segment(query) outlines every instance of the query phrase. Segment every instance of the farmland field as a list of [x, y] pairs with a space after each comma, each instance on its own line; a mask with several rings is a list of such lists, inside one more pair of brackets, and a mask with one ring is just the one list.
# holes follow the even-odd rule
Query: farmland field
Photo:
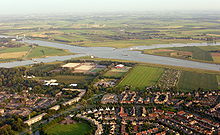
[[25, 51], [23, 52], [18, 52], [4, 53], [0, 53], [0, 59], [4, 59], [15, 58], [20, 58], [26, 55], [28, 53]]
[[116, 41], [106, 42], [88, 43], [87, 43], [82, 46], [93, 47], [107, 47], [122, 48], [126, 48], [136, 46], [141, 46], [157, 44], [162, 44], [179, 43], [187, 43], [192, 42], [190, 43], [198, 42], [200, 41], [196, 41], [180, 40], [174, 40], [158, 39], [150, 39], [148, 40], [133, 40], [127, 41], [129, 40], [122, 41], [124, 40], [120, 41]]
[[91, 130], [92, 129], [89, 124], [85, 123], [77, 123], [75, 124], [65, 125], [57, 124], [47, 130], [47, 135], [84, 135], [88, 134]]
[[195, 59], [209, 61], [213, 61], [211, 54], [209, 52], [199, 48], [200, 47], [180, 47], [176, 48], [170, 48], [172, 49], [181, 51], [185, 51], [192, 52], [192, 58]]
[[53, 48], [47, 47], [35, 46], [37, 47], [25, 46], [20, 46], [22, 47], [6, 48], [0, 49], [0, 59], [2, 62], [6, 62], [15, 60], [20, 59], [26, 59], [37, 58], [50, 56], [63, 55], [68, 55], [73, 54], [65, 50]]
[[102, 76], [106, 77], [115, 78], [119, 78], [126, 74], [126, 72], [128, 72], [130, 68], [131, 67], [124, 67], [126, 68], [119, 69], [113, 68], [107, 72]]
[[50, 56], [63, 55], [65, 55], [72, 54], [64, 50], [60, 49], [52, 48], [48, 47], [44, 47], [38, 46], [34, 48], [33, 48], [30, 53], [25, 57], [30, 58], [36, 58]]
[[[191, 60], [191, 59], [195, 60], [199, 60], [212, 62], [213, 61], [217, 62], [219, 61], [215, 59], [217, 58], [212, 57], [211, 53], [208, 51], [210, 51], [212, 47], [206, 48], [193, 46], [189, 46], [187, 47], [177, 47], [161, 49], [144, 50], [143, 53], [148, 54], [159, 55], [171, 57], [178, 58], [188, 59]], [[215, 46], [213, 49], [216, 48]]]
[[178, 88], [184, 90], [196, 90], [200, 88], [207, 90], [217, 89], [218, 87], [216, 75], [212, 74], [205, 74], [193, 72], [185, 71], [184, 70], [181, 76], [178, 84]]
[[139, 88], [143, 89], [144, 87], [149, 86], [155, 85], [161, 76], [164, 70], [165, 69], [159, 68], [150, 67], [144, 66], [137, 66], [133, 68], [125, 77], [119, 84], [118, 86], [123, 86], [128, 85], [133, 87], [134, 88]]
[[19, 47], [9, 48], [0, 49], [0, 53], [7, 53], [18, 52], [22, 52], [30, 50], [31, 47], [27, 46], [23, 46]]

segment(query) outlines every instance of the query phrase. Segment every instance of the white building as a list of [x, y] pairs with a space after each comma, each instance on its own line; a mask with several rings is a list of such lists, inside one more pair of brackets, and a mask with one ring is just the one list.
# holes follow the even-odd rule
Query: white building
[[43, 116], [44, 116], [48, 113], [43, 113], [41, 114], [36, 116], [24, 122], [25, 123], [29, 125], [27, 126], [29, 126], [41, 120], [42, 120]]

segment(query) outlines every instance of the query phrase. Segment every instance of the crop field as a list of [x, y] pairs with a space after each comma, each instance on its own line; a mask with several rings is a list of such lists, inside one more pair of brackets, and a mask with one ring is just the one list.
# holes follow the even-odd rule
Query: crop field
[[121, 78], [123, 76], [129, 71], [130, 67], [124, 67], [126, 68], [119, 69], [113, 68], [105, 73], [103, 76], [109, 78]]
[[220, 88], [220, 84], [219, 86], [220, 82], [220, 75], [215, 76], [217, 77], [218, 87], [219, 90]]
[[26, 55], [28, 53], [25, 51], [21, 52], [17, 52], [5, 53], [0, 53], [0, 59], [4, 59], [15, 58], [20, 58]]
[[66, 125], [57, 124], [47, 130], [47, 135], [84, 135], [88, 134], [91, 130], [92, 128], [86, 123], [78, 123], [74, 124]]
[[73, 54], [65, 50], [53, 48], [47, 47], [38, 46], [34, 47], [26, 46], [22, 46], [20, 47], [8, 48], [4, 48], [0, 49], [0, 56], [1, 62], [5, 62], [12, 61], [18, 59], [26, 59], [37, 58], [51, 56], [57, 56], [68, 55]]
[[172, 49], [181, 51], [185, 51], [192, 52], [192, 58], [195, 59], [209, 61], [213, 61], [211, 54], [207, 51], [203, 51], [205, 50], [198, 48], [200, 47], [180, 47], [176, 48], [172, 48]]
[[0, 53], [6, 53], [19, 52], [21, 52], [28, 51], [32, 48], [28, 46], [23, 46], [19, 47], [9, 48], [0, 49]]
[[155, 44], [162, 44], [179, 43], [189, 43], [200, 42], [198, 41], [192, 41], [184, 40], [180, 39], [182, 40], [177, 39], [177, 40], [160, 39], [159, 39], [148, 39], [144, 40], [122, 40], [118, 41], [102, 42], [86, 43], [81, 46], [94, 47], [108, 47], [121, 48], [125, 48], [137, 46], [144, 46], [148, 45], [147, 46]]
[[205, 89], [203, 90], [208, 90], [217, 89], [218, 87], [218, 85], [216, 75], [212, 74], [207, 74], [192, 72], [187, 71], [183, 71], [180, 78], [178, 85], [178, 88], [186, 91], [195, 90], [199, 89], [200, 88]]
[[[159, 55], [171, 57], [178, 58], [198, 60], [213, 62], [212, 61], [218, 62], [218, 57], [214, 58], [210, 52], [211, 51], [218, 47], [214, 47], [212, 50], [211, 47], [207, 48], [199, 47], [191, 46], [193, 47], [188, 46], [190, 47], [176, 47], [172, 48], [158, 49], [144, 50], [143, 53], [148, 54]], [[219, 49], [220, 51], [220, 48], [218, 48]]]
[[160, 68], [149, 67], [145, 66], [136, 66], [126, 75], [124, 79], [122, 79], [118, 86], [126, 86], [124, 85], [132, 86], [134, 88], [140, 88], [142, 89], [146, 87], [147, 86], [151, 86], [156, 84], [164, 71], [164, 69]]

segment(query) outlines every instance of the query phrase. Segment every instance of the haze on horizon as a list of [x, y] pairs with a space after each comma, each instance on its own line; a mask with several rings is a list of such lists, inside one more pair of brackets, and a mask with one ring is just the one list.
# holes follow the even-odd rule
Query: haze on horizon
[[43, 13], [47, 14], [54, 13], [76, 13], [105, 12], [119, 12], [124, 11], [122, 12], [131, 11], [136, 11], [167, 10], [209, 10], [211, 11], [220, 9], [220, 0], [1, 0], [0, 9], [0, 14], [2, 15], [13, 14], [22, 14]]

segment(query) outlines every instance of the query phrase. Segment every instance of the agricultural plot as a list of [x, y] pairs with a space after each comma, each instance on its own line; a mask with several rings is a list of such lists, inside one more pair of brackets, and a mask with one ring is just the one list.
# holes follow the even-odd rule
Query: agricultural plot
[[119, 84], [118, 86], [122, 87], [128, 85], [128, 86], [132, 86], [134, 88], [140, 88], [142, 89], [146, 87], [147, 86], [152, 86], [156, 84], [161, 76], [164, 70], [165, 69], [159, 68], [150, 67], [144, 66], [137, 66], [131, 70]]
[[0, 59], [5, 59], [16, 58], [20, 58], [26, 55], [28, 53], [25, 51], [23, 52], [18, 52], [4, 53], [0, 53]]
[[204, 46], [200, 47], [200, 48], [210, 53], [212, 57], [214, 62], [220, 63], [220, 47], [218, 46]]
[[192, 90], [196, 90], [200, 88], [207, 90], [213, 90], [218, 88], [218, 84], [217, 82], [216, 75], [212, 74], [194, 73], [196, 72], [183, 71], [180, 78], [178, 85], [178, 88], [182, 90], [188, 91]]
[[217, 77], [218, 87], [219, 90], [220, 88], [220, 75], [215, 76]]
[[144, 50], [143, 53], [148, 54], [159, 55], [172, 57], [176, 58], [191, 59], [198, 60], [209, 61], [213, 61], [213, 59], [217, 61], [218, 60], [219, 60], [218, 58], [214, 58], [210, 52], [206, 50], [199, 47], [191, 46], [193, 47], [178, 47], [163, 49], [156, 49], [148, 50]]
[[112, 40], [114, 41], [104, 42], [93, 42], [84, 44], [81, 46], [94, 47], [108, 47], [121, 48], [125, 48], [137, 46], [144, 46], [148, 45], [146, 46], [157, 44], [162, 44], [179, 43], [192, 43], [197, 41], [192, 41], [180, 39], [175, 40], [163, 39], [149, 39], [147, 40], [122, 40], [116, 41]]
[[50, 135], [84, 135], [89, 133], [92, 129], [90, 125], [86, 123], [75, 123], [77, 124], [73, 124], [67, 125], [57, 124], [47, 130], [47, 134]]
[[30, 50], [32, 48], [28, 46], [22, 46], [20, 47], [8, 48], [0, 49], [0, 53], [8, 53], [21, 52], [26, 52]]
[[32, 49], [28, 55], [27, 54], [26, 58], [36, 58], [41, 57], [52, 56], [61, 55], [65, 55], [72, 54], [64, 50], [60, 49], [52, 48], [48, 47], [44, 47], [38, 46], [33, 48]]
[[195, 59], [207, 61], [213, 61], [211, 54], [209, 52], [199, 48], [200, 47], [196, 47], [192, 46], [193, 47], [185, 47], [171, 48], [172, 49], [181, 51], [192, 52], [192, 58]]
[[8, 48], [0, 49], [0, 58], [2, 62], [5, 62], [18, 59], [26, 59], [37, 58], [50, 56], [63, 55], [68, 55], [73, 54], [69, 52], [61, 49], [59, 49], [47, 47], [36, 46], [36, 47], [25, 46], [21, 46], [21, 47]]
[[126, 67], [119, 69], [113, 68], [104, 74], [103, 76], [109, 78], [121, 78], [122, 77], [129, 71], [130, 67]]

